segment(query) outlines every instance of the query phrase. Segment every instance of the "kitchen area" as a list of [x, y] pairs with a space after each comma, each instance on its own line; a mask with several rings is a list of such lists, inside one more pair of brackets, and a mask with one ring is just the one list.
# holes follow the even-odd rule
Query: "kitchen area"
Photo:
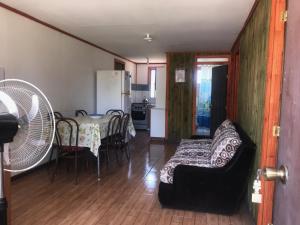
[[150, 137], [156, 139], [165, 139], [165, 120], [166, 88], [166, 64], [137, 64], [137, 73], [135, 79], [131, 79], [131, 113], [135, 129], [149, 131]]

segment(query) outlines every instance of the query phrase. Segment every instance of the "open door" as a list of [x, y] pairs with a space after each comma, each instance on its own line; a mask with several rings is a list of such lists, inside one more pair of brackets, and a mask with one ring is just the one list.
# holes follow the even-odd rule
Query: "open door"
[[223, 66], [218, 66], [213, 68], [212, 71], [212, 78], [211, 99], [211, 125], [210, 134], [213, 135], [218, 126], [226, 119], [226, 99], [227, 81], [228, 69], [228, 65], [221, 65]]
[[300, 186], [300, 177], [299, 173], [300, 169], [300, 119], [300, 78], [299, 74], [300, 68], [299, 59], [300, 45], [299, 41], [300, 37], [300, 30], [296, 28], [299, 26], [300, 16], [299, 12], [300, 8], [300, 0], [288, 0], [288, 10], [289, 16], [287, 24], [284, 72], [282, 95], [281, 126], [281, 133], [279, 141], [278, 166], [284, 165], [288, 168], [289, 174], [288, 180], [285, 185], [280, 182], [276, 182], [275, 187], [275, 192], [273, 218], [273, 225], [281, 225], [300, 224], [300, 216], [299, 212], [300, 208], [300, 194], [299, 190]]
[[[257, 221], [257, 225], [272, 225], [274, 220], [274, 225], [287, 225], [299, 223], [297, 219], [287, 218], [289, 209], [291, 214], [299, 219], [297, 204], [300, 205], [299, 194], [296, 190], [300, 188], [297, 186], [291, 187], [289, 183], [285, 186], [277, 179], [276, 184], [277, 191], [275, 188], [275, 177], [284, 175], [278, 170], [281, 164], [289, 166], [290, 172], [299, 172], [296, 168], [300, 154], [298, 148], [297, 141], [300, 138], [293, 133], [300, 129], [295, 125], [300, 124], [297, 114], [299, 108], [294, 103], [292, 99], [299, 100], [299, 97], [294, 95], [299, 89], [297, 85], [300, 80], [297, 73], [298, 71], [294, 69], [293, 74], [287, 75], [294, 77], [294, 81], [289, 80], [292, 89], [283, 94], [283, 102], [281, 102], [284, 54], [285, 32], [285, 23], [284, 16], [286, 8], [286, 0], [271, 0], [271, 9], [268, 44], [268, 58], [265, 99], [264, 119], [261, 152], [261, 160], [260, 165], [261, 169], [272, 168], [274, 173], [270, 173], [272, 180], [266, 180], [267, 174], [261, 179], [262, 183], [261, 189], [262, 197], [262, 202], [259, 206]], [[295, 68], [297, 67], [297, 50], [299, 51], [298, 37], [294, 37], [293, 42], [291, 47], [287, 48], [286, 69], [286, 74], [292, 67], [292, 63]], [[279, 131], [277, 132], [280, 125], [280, 112], [282, 112], [282, 129], [280, 133], [280, 147], [278, 151]], [[297, 8], [291, 6], [294, 10], [294, 16], [297, 16], [297, 10], [300, 6], [298, 0], [289, 0], [298, 6]], [[293, 29], [289, 35], [297, 30], [297, 20], [299, 17], [290, 25]], [[293, 61], [288, 63], [291, 52], [294, 52]], [[274, 206], [274, 191], [276, 191], [276, 198]], [[299, 180], [295, 179], [295, 175], [293, 175], [296, 183], [299, 185]], [[278, 153], [279, 151], [279, 161], [277, 162]], [[290, 191], [286, 188], [289, 184]], [[292, 155], [290, 159], [286, 158], [290, 155]], [[291, 19], [289, 14], [289, 24]], [[288, 82], [284, 77], [285, 83]], [[291, 41], [287, 40], [287, 44]], [[295, 204], [290, 204], [299, 201]]]

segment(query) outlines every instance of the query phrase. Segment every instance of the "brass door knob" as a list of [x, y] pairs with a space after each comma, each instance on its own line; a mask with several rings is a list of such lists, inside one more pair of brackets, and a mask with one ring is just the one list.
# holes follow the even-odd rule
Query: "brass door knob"
[[287, 184], [286, 183], [288, 179], [288, 170], [286, 166], [281, 165], [279, 169], [271, 168], [265, 168], [261, 170], [261, 174], [264, 178], [266, 180], [275, 181], [273, 180], [279, 179], [283, 184]]

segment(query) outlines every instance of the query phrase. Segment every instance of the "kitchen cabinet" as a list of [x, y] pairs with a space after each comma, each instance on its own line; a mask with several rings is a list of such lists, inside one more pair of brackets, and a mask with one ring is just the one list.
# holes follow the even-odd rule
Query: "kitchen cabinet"
[[151, 117], [150, 132], [150, 136], [154, 138], [165, 138], [165, 109], [163, 108], [159, 108], [153, 107], [155, 108], [151, 108]]

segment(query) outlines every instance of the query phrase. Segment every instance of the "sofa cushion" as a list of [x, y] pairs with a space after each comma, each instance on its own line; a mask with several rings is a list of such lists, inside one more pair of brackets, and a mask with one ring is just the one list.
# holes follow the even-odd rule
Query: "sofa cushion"
[[211, 147], [212, 155], [214, 151], [215, 150], [219, 143], [220, 135], [221, 135], [225, 132], [226, 132], [227, 127], [228, 128], [230, 128], [235, 130], [235, 128], [232, 122], [228, 119], [224, 120], [226, 121], [223, 121], [221, 125], [217, 128], [215, 132], [212, 140], [211, 145], [212, 149]]
[[223, 130], [229, 127], [234, 128], [234, 126], [232, 122], [228, 119], [226, 119], [226, 120], [222, 122], [222, 123], [216, 130], [214, 134], [213, 139], [219, 135], [220, 135]]
[[213, 136], [212, 141], [219, 135], [221, 134], [223, 130], [229, 127], [234, 128], [234, 126], [232, 122], [228, 119], [226, 119], [226, 120], [222, 122], [222, 123], [216, 130]]
[[231, 160], [239, 146], [240, 146], [242, 142], [237, 132], [234, 127], [228, 127], [223, 129], [220, 133], [220, 134], [215, 137], [212, 144], [211, 149], [212, 152], [211, 161], [212, 166], [217, 167], [222, 167], [224, 166]]
[[194, 156], [203, 156], [208, 159], [209, 158], [210, 160], [211, 152], [211, 139], [201, 139], [197, 140], [189, 139], [182, 139], [182, 140], [176, 150], [175, 155], [184, 155], [193, 157]]
[[182, 139], [180, 143], [180, 146], [185, 145], [198, 144], [200, 145], [205, 144], [203, 145], [211, 144], [212, 140], [213, 139]]

